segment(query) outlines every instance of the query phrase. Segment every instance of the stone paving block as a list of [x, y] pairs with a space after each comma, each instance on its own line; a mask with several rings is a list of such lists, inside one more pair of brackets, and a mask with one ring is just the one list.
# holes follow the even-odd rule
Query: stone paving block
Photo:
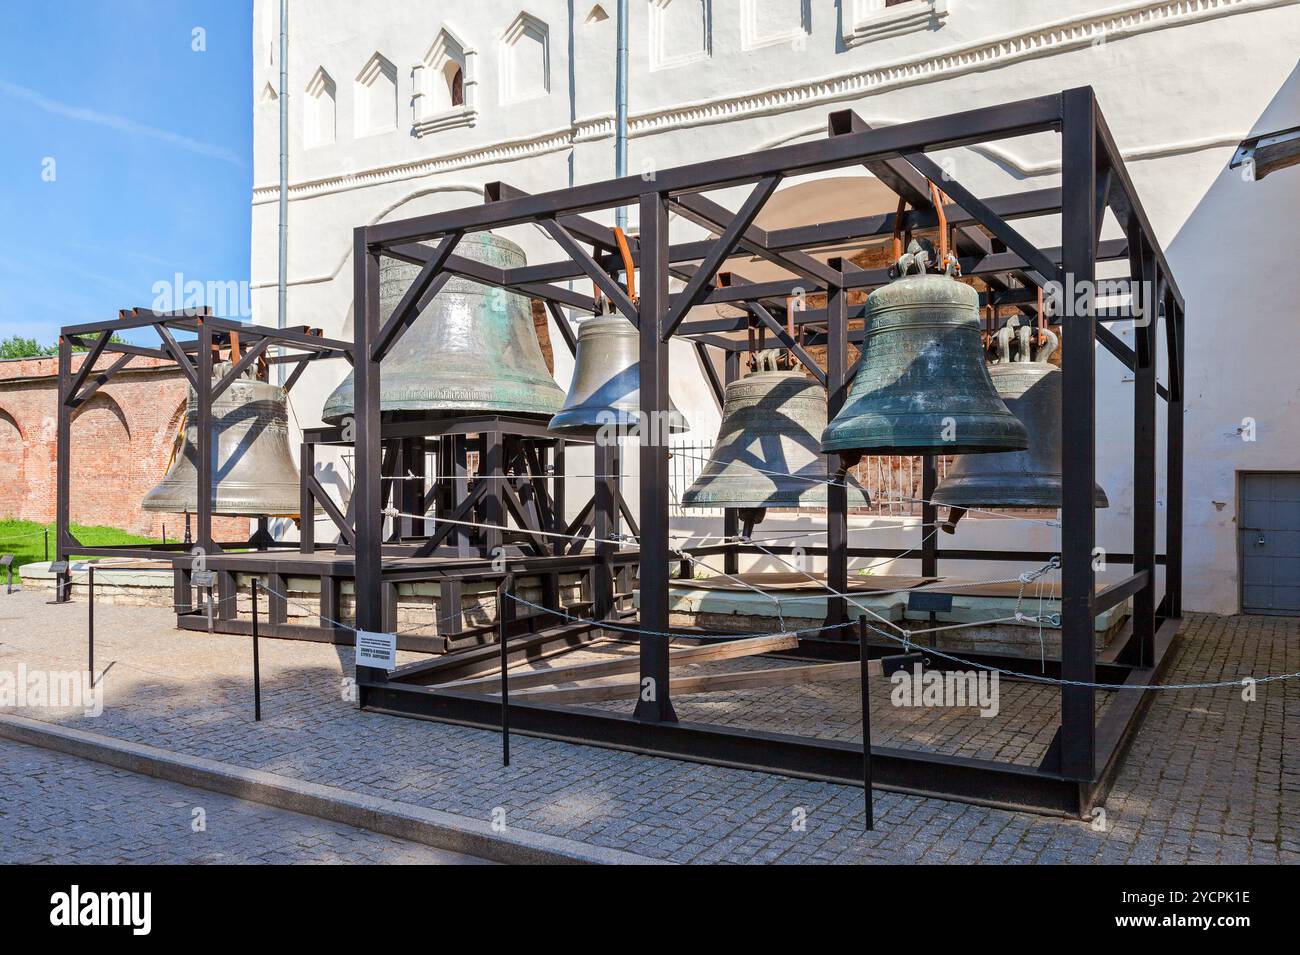
[[[350, 648], [288, 641], [262, 641], [264, 722], [252, 722], [247, 638], [175, 631], [170, 613], [150, 608], [97, 606], [97, 661], [107, 668], [105, 712], [93, 718], [76, 709], [27, 708], [16, 712], [37, 719], [485, 820], [499, 807], [517, 827], [674, 861], [873, 862], [944, 861], [973, 854], [981, 862], [1011, 863], [1116, 859], [1183, 864], [1243, 855], [1247, 858], [1294, 863], [1300, 849], [1300, 758], [1291, 745], [1300, 709], [1300, 687], [1291, 682], [1258, 685], [1256, 702], [1243, 702], [1239, 689], [1160, 691], [1106, 802], [1108, 831], [1094, 834], [1088, 822], [1048, 818], [886, 792], [875, 793], [877, 834], [861, 831], [862, 792], [848, 787], [517, 736], [512, 741], [512, 766], [502, 769], [496, 732], [359, 712], [339, 691], [353, 664]], [[1300, 621], [1191, 615], [1167, 680], [1191, 683], [1300, 670]], [[33, 594], [0, 597], [0, 669], [75, 670], [85, 665], [85, 604], [49, 606]], [[1042, 751], [967, 715], [925, 730], [882, 710], [879, 726], [898, 744], [933, 748], [973, 745], [977, 754], [997, 745], [1003, 758], [1034, 762]], [[1054, 729], [1056, 693], [1041, 687], [1014, 695], [1003, 689], [1013, 710]], [[93, 845], [103, 822], [79, 818], [86, 831], [40, 816], [27, 824], [39, 839], [56, 830], [77, 847]], [[828, 723], [818, 709], [795, 710], [789, 720], [815, 719], [824, 732], [852, 735], [851, 728]], [[299, 851], [345, 852], [347, 844], [327, 838], [293, 845]], [[60, 774], [37, 766], [25, 777], [31, 786], [49, 786]], [[219, 847], [202, 858], [234, 862], [239, 852]], [[806, 811], [806, 831], [791, 830], [792, 808]], [[141, 820], [136, 836], [163, 839], [158, 829]], [[101, 778], [126, 787], [133, 777], [113, 774]], [[887, 693], [872, 697], [887, 710]]]

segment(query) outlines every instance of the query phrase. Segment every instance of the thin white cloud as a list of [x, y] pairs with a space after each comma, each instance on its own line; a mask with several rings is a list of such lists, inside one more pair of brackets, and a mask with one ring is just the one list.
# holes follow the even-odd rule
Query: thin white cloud
[[46, 112], [66, 118], [102, 126], [126, 133], [151, 138], [197, 154], [202, 155], [243, 168], [246, 164], [244, 158], [235, 152], [220, 146], [200, 141], [166, 130], [155, 128], [118, 115], [68, 104], [49, 98], [35, 90], [0, 79], [0, 92], [28, 103]]

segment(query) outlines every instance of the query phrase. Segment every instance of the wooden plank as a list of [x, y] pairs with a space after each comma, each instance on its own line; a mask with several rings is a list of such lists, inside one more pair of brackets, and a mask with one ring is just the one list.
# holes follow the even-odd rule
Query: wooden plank
[[[743, 639], [726, 642], [669, 650], [669, 665], [673, 666], [721, 660], [797, 648], [798, 637], [794, 633]], [[593, 678], [635, 672], [639, 669], [638, 657], [633, 653], [623, 657], [547, 670], [529, 671], [510, 676], [510, 688], [534, 687], [576, 682]], [[440, 685], [440, 688], [475, 689], [482, 687], [494, 693], [500, 682], [499, 673], [488, 677], [461, 680]]]
[[[675, 678], [671, 682], [671, 691], [674, 697], [691, 694], [745, 690], [758, 688], [857, 679], [860, 672], [859, 661], [787, 667]], [[637, 698], [640, 687], [639, 680], [616, 679], [570, 688], [525, 690], [511, 696], [517, 701], [553, 704], [589, 703]], [[881, 675], [880, 661], [871, 661], [868, 672], [872, 675]]]

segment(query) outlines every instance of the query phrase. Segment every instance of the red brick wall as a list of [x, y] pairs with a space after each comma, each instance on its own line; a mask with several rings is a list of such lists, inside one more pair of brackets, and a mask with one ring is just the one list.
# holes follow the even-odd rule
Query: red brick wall
[[[175, 371], [156, 370], [161, 361], [138, 356], [75, 413], [72, 425], [71, 521], [80, 524], [115, 527], [143, 535], [159, 535], [165, 522], [170, 538], [183, 535], [183, 516], [146, 513], [140, 507], [141, 498], [162, 478], [184, 408], [187, 386]], [[56, 517], [57, 358], [0, 361], [0, 516], [48, 523]], [[247, 537], [249, 523], [243, 518], [216, 518], [213, 535], [226, 540]], [[79, 368], [84, 355], [73, 355], [73, 370]]]

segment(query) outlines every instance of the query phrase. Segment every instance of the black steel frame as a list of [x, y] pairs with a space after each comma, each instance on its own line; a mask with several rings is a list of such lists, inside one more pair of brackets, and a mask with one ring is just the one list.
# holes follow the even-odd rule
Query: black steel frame
[[[727, 336], [742, 331], [761, 341], [770, 334], [827, 385], [832, 416], [839, 409], [856, 369], [848, 366], [848, 343], [862, 337], [849, 293], [885, 284], [889, 273], [808, 254], [844, 242], [934, 229], [939, 220], [926, 179], [941, 182], [963, 274], [983, 280], [983, 302], [1036, 314], [1039, 287], [1091, 281], [1100, 262], [1127, 263], [1129, 277], [1153, 293], [1128, 312], [1101, 313], [1090, 299], [1060, 318], [1063, 352], [1062, 658], [1052, 672], [1070, 683], [1061, 685], [1061, 724], [1045, 759], [1037, 768], [872, 746], [876, 786], [1067, 814], [1081, 813], [1102, 797], [1153, 693], [1119, 691], [1099, 722], [1095, 718], [1096, 681], [1151, 686], [1167, 665], [1181, 615], [1184, 302], [1092, 93], [1085, 88], [873, 130], [848, 110], [830, 115], [827, 139], [658, 171], [649, 181], [636, 175], [532, 196], [498, 182], [486, 187], [484, 205], [357, 228], [353, 232], [355, 342], [312, 340], [310, 344], [353, 361], [356, 406], [353, 433], [355, 484], [345, 543], [332, 572], [354, 576], [357, 628], [383, 631], [391, 622], [395, 581], [430, 579], [500, 581], [506, 574], [587, 571], [595, 621], [626, 620], [613, 579], [639, 569], [640, 629], [668, 633], [672, 564], [687, 564], [669, 546], [667, 444], [641, 443], [638, 548], [610, 544], [625, 513], [614, 486], [598, 484], [590, 510], [595, 553], [509, 553], [504, 569], [474, 553], [437, 565], [407, 559], [422, 541], [385, 540], [385, 443], [450, 437], [453, 431], [383, 420], [380, 409], [381, 360], [449, 276], [459, 275], [545, 301], [572, 350], [572, 333], [563, 309], [595, 313], [595, 300], [558, 283], [587, 278], [640, 329], [641, 410], [654, 421], [668, 410], [668, 340], [692, 341], [720, 403], [724, 384], [713, 371], [708, 349], [724, 351], [727, 381], [736, 377], [749, 342]], [[861, 785], [861, 748], [788, 735], [680, 723], [673, 711], [667, 645], [661, 638], [639, 639], [640, 677], [653, 679], [660, 692], [626, 716], [576, 707], [512, 703], [513, 731]], [[1094, 574], [1095, 346], [1099, 342], [1135, 375], [1133, 551], [1106, 559], [1133, 568], [1122, 580], [1097, 593]], [[369, 709], [498, 728], [499, 704], [432, 684], [497, 667], [497, 649], [483, 646], [392, 672], [358, 667], [361, 705]], [[900, 212], [769, 231], [752, 223], [785, 177], [861, 164], [911, 205]], [[1061, 187], [982, 199], [938, 169], [932, 151], [1044, 132], [1061, 134]], [[562, 261], [496, 269], [454, 254], [463, 234], [525, 223], [541, 224], [567, 254]], [[848, 547], [846, 491], [830, 487], [824, 552], [830, 588], [845, 593], [851, 556], [903, 557], [916, 550]], [[536, 614], [514, 624], [510, 659], [559, 651], [600, 633], [598, 625], [564, 622], [550, 627]], [[622, 266], [613, 232], [585, 214], [638, 203], [641, 229], [631, 251], [640, 273], [641, 298], [633, 303], [614, 281]], [[72, 334], [103, 333], [107, 324], [67, 328], [60, 352], [60, 555], [124, 552], [118, 548], [81, 549], [66, 536], [66, 399]], [[419, 274], [388, 320], [379, 322], [379, 261], [385, 255], [421, 266]], [[1054, 552], [939, 549], [931, 535], [920, 549], [921, 572], [934, 575], [941, 560], [1044, 561]], [[1094, 618], [1131, 596], [1134, 612], [1112, 651], [1099, 661], [1093, 645]], [[1166, 402], [1165, 555], [1156, 554], [1157, 401]], [[1038, 249], [1015, 228], [1017, 219], [1060, 216], [1061, 246]], [[823, 293], [827, 305], [795, 314], [794, 337], [772, 316], [790, 294]], [[793, 278], [751, 283], [733, 267], [739, 255], [775, 261]], [[668, 238], [670, 211], [706, 226], [719, 238], [673, 244]], [[834, 658], [857, 648], [856, 636], [846, 628], [845, 640], [808, 640], [800, 652]], [[727, 573], [755, 548], [733, 539], [693, 551], [723, 556]], [[750, 195], [735, 213], [707, 198], [712, 190], [750, 184]], [[690, 319], [692, 306], [737, 303], [747, 312], [739, 318]], [[1102, 322], [1140, 316], [1132, 350]], [[481, 422], [456, 433], [507, 433], [517, 422]], [[1164, 324], [1168, 381], [1157, 381], [1157, 337]], [[506, 534], [506, 509], [492, 496], [483, 513]], [[843, 598], [831, 599], [829, 623], [851, 625]], [[1102, 219], [1109, 208], [1124, 238], [1101, 240]], [[309, 435], [303, 451], [342, 436], [322, 428]], [[486, 476], [505, 476], [503, 455], [488, 456]], [[810, 345], [826, 345], [824, 371], [807, 354]], [[1014, 669], [1016, 660], [989, 652], [980, 660]], [[923, 495], [928, 500], [937, 476], [927, 460]], [[319, 499], [304, 467], [304, 505]], [[725, 535], [738, 535], [738, 514], [726, 511]], [[197, 326], [202, 343], [220, 325], [207, 319]], [[1164, 597], [1157, 602], [1157, 565], [1164, 563]], [[617, 463], [598, 459], [597, 474], [615, 473]], [[151, 317], [161, 334], [178, 319]], [[922, 520], [933, 526], [936, 510], [926, 503]], [[672, 294], [670, 275], [685, 285]], [[237, 554], [218, 559], [236, 568]]]
[[[633, 176], [531, 196], [499, 183], [487, 187], [484, 205], [359, 228], [354, 233], [358, 424], [356, 446], [358, 507], [379, 509], [379, 361], [407, 314], [377, 322], [379, 257], [386, 254], [423, 266], [417, 286], [453, 273], [544, 299], [565, 328], [560, 308], [593, 311], [593, 301], [555, 283], [588, 278], [640, 329], [641, 409], [650, 421], [668, 409], [668, 341], [675, 336], [727, 352], [730, 376], [750, 343], [725, 336], [753, 328], [771, 334], [828, 385], [831, 415], [841, 406], [854, 370], [846, 366], [851, 323], [862, 311], [849, 305], [849, 292], [881, 286], [889, 276], [836, 258], [824, 263], [807, 253], [838, 243], [936, 227], [926, 179], [941, 182], [964, 274], [985, 280], [984, 301], [1034, 313], [1040, 287], [1095, 279], [1098, 261], [1128, 262], [1130, 276], [1155, 292], [1142, 313], [1099, 313], [1091, 300], [1061, 319], [1063, 347], [1062, 643], [1061, 727], [1041, 766], [1030, 768], [938, 755], [872, 749], [880, 785], [1061, 812], [1081, 812], [1102, 795], [1150, 693], [1121, 692], [1098, 724], [1093, 714], [1098, 665], [1092, 637], [1095, 616], [1132, 596], [1134, 611], [1106, 673], [1143, 686], [1157, 679], [1176, 631], [1181, 599], [1183, 300], [1090, 88], [873, 130], [848, 111], [831, 114], [828, 139], [658, 171], [650, 181]], [[640, 674], [660, 691], [625, 717], [573, 707], [512, 703], [515, 731], [852, 782], [861, 775], [855, 748], [800, 738], [678, 723], [674, 714], [666, 641], [644, 637], [639, 641]], [[1099, 593], [1094, 590], [1095, 343], [1099, 342], [1135, 373], [1133, 553], [1108, 555], [1109, 563], [1131, 562], [1132, 573]], [[788, 176], [861, 163], [911, 204], [900, 223], [895, 213], [767, 232], [752, 224], [766, 200]], [[981, 199], [938, 168], [927, 152], [1047, 131], [1061, 135], [1061, 188]], [[644, 631], [669, 632], [670, 565], [679, 560], [669, 545], [667, 447], [643, 440], [640, 447], [639, 622]], [[495, 727], [499, 719], [495, 703], [430, 685], [459, 671], [453, 656], [400, 674], [358, 668], [363, 707]], [[567, 259], [506, 270], [491, 270], [453, 254], [464, 233], [537, 222], [559, 241]], [[638, 203], [641, 229], [632, 254], [640, 272], [640, 301], [629, 302], [612, 279], [621, 267], [611, 231], [585, 214]], [[361, 522], [356, 542], [359, 627], [382, 626], [382, 540]], [[902, 556], [903, 550], [848, 547], [846, 491], [832, 486], [827, 516], [828, 583], [843, 594], [851, 555]], [[1160, 397], [1167, 403], [1166, 555], [1156, 555], [1156, 412]], [[1012, 551], [940, 550], [930, 539], [922, 553], [923, 573], [933, 573], [943, 558], [1020, 562], [1054, 556]], [[1061, 247], [1040, 250], [1012, 225], [1016, 219], [1060, 215]], [[727, 268], [741, 254], [761, 256], [791, 272], [792, 279], [754, 283]], [[826, 308], [797, 313], [798, 337], [792, 338], [771, 313], [799, 292], [825, 294]], [[670, 211], [706, 226], [719, 238], [672, 245], [667, 232]], [[736, 319], [688, 320], [692, 306], [722, 302], [741, 304], [749, 314]], [[1100, 322], [1146, 313], [1132, 350]], [[752, 192], [734, 213], [707, 198], [710, 190], [748, 184]], [[1170, 368], [1168, 383], [1157, 382], [1156, 336], [1163, 320]], [[1124, 231], [1124, 239], [1101, 241], [1102, 218], [1109, 208]], [[729, 571], [747, 545], [732, 542], [697, 551], [726, 554]], [[806, 344], [828, 346], [824, 373], [807, 355]], [[843, 599], [831, 600], [831, 622], [848, 621]], [[1165, 564], [1165, 596], [1157, 605], [1157, 566]], [[681, 292], [669, 293], [670, 275], [685, 282]], [[737, 533], [736, 515], [728, 512], [725, 533]], [[934, 468], [930, 461], [926, 491], [933, 490]], [[719, 399], [723, 383], [709, 375]]]
[[[58, 345], [56, 504], [56, 561], [67, 561], [72, 555], [130, 557], [192, 560], [191, 547], [207, 557], [217, 557], [233, 547], [265, 550], [290, 547], [271, 538], [264, 518], [247, 541], [219, 542], [212, 537], [211, 491], [212, 483], [212, 404], [250, 365], [259, 360], [269, 364], [293, 366], [283, 385], [289, 391], [312, 361], [342, 357], [352, 361], [352, 343], [328, 338], [306, 326], [278, 329], [213, 316], [205, 306], [166, 312], [145, 308], [122, 310], [115, 319], [62, 327]], [[178, 370], [197, 393], [198, 507], [195, 514], [196, 532], [192, 543], [136, 545], [86, 546], [70, 530], [72, 426], [73, 413], [137, 357], [149, 357], [164, 363], [154, 368]], [[151, 327], [159, 337], [160, 348], [112, 341], [116, 332]], [[229, 346], [234, 366], [218, 381], [212, 382], [215, 349]], [[77, 373], [72, 371], [73, 345], [88, 351]], [[56, 581], [58, 600], [67, 600], [67, 572]], [[96, 364], [103, 354], [115, 354], [115, 361], [97, 371]], [[191, 597], [187, 586], [183, 604], [188, 608]], [[280, 353], [268, 354], [273, 345]]]

